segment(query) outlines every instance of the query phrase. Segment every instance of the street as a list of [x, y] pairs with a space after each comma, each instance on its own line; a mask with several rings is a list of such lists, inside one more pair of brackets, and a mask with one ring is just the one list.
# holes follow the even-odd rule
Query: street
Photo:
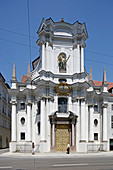
[[76, 158], [68, 157], [60, 158], [56, 157], [50, 158], [47, 157], [47, 158], [31, 157], [28, 156], [28, 158], [24, 157], [26, 158], [21, 157], [17, 158], [18, 157], [13, 158], [9, 157], [2, 157], [1, 155], [0, 160], [0, 169], [3, 170], [50, 170], [48, 169], [53, 170], [113, 170], [113, 156], [103, 156], [95, 157], [97, 156], [91, 157], [74, 157]]

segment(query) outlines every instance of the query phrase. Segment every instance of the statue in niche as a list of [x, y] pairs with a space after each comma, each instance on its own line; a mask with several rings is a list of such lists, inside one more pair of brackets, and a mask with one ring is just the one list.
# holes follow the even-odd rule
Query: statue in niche
[[60, 53], [58, 57], [58, 60], [59, 64], [58, 62], [59, 66], [59, 72], [64, 73], [66, 72], [66, 64], [68, 60], [70, 57], [70, 55], [66, 60], [66, 54], [64, 53]]

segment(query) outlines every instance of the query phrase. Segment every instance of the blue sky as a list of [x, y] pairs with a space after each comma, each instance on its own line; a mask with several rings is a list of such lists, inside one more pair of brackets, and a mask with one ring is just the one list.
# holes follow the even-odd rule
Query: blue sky
[[[91, 66], [92, 66], [93, 78], [95, 80], [102, 80], [103, 76], [103, 70], [105, 66], [107, 74], [107, 80], [113, 82], [113, 1], [111, 0], [50, 0], [29, 0], [30, 29], [31, 43], [31, 62], [39, 56], [39, 47], [35, 44], [38, 38], [37, 31], [43, 17], [46, 19], [51, 17], [55, 22], [60, 21], [62, 16], [66, 22], [73, 23], [77, 20], [82, 23], [85, 21], [89, 37], [86, 41], [85, 56], [85, 67], [88, 74]], [[26, 75], [27, 73], [28, 64], [30, 60], [29, 43], [28, 15], [27, 0], [0, 0], [0, 71], [5, 78], [7, 82], [10, 82], [12, 75], [13, 63], [15, 60], [16, 66], [17, 80], [20, 81], [22, 75]]]

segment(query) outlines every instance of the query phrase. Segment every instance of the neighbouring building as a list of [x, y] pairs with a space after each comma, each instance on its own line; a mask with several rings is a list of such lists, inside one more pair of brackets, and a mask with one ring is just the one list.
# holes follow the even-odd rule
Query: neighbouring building
[[54, 22], [51, 18], [47, 20], [43, 19], [37, 32], [39, 37], [37, 44], [40, 48], [40, 55], [37, 59], [33, 61], [33, 70], [30, 72], [30, 65], [28, 65], [28, 74], [23, 76], [21, 82], [17, 81], [15, 69], [15, 63], [13, 69], [12, 86], [9, 92], [11, 96], [12, 108], [12, 134], [10, 146], [10, 151], [23, 150], [27, 151], [31, 150], [32, 142], [34, 142], [36, 149], [41, 152], [47, 152], [66, 151], [67, 144], [70, 144], [71, 152], [85, 152], [102, 150], [107, 151], [113, 150], [113, 83], [107, 81], [105, 67], [103, 74], [103, 81], [93, 81], [92, 74], [92, 70], [90, 67], [90, 75], [85, 71], [84, 64], [84, 54], [85, 42], [88, 36], [85, 23], [79, 23], [78, 21], [73, 24], [65, 22], [63, 18], [60, 22]]
[[8, 89], [10, 89], [9, 85], [6, 82], [5, 84], [5, 79], [1, 73], [0, 74], [0, 149], [9, 147], [9, 143], [11, 140], [11, 109], [10, 96], [8, 92]]

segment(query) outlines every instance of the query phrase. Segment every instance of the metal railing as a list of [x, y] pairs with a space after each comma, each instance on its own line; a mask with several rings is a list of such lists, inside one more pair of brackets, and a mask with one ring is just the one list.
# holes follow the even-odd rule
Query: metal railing
[[[26, 153], [24, 152], [29, 153], [27, 152], [31, 153], [32, 151], [32, 145], [28, 144], [17, 144], [16, 147], [16, 152], [22, 152]], [[40, 152], [39, 149], [40, 145], [38, 144], [36, 145], [35, 146], [35, 152]]]

